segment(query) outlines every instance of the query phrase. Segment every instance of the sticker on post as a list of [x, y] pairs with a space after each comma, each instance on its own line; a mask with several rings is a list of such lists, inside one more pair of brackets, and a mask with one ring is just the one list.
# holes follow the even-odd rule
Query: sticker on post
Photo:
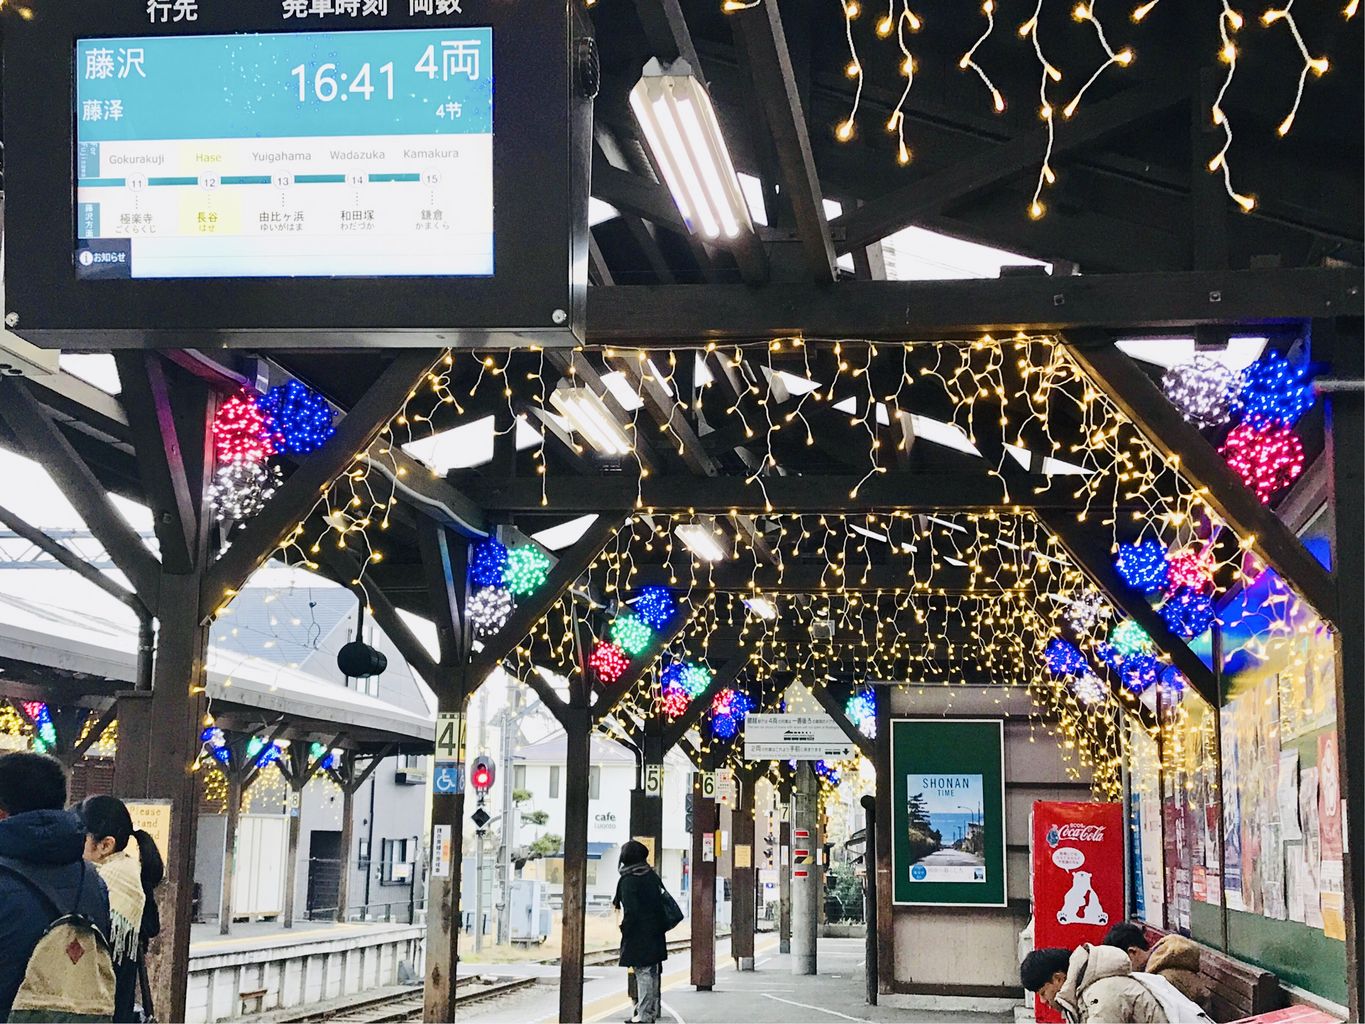
[[702, 833], [702, 861], [705, 863], [710, 863], [715, 861], [715, 833], [711, 832]]
[[463, 764], [457, 760], [439, 760], [435, 762], [432, 778], [433, 793], [437, 795], [457, 795], [463, 793], [465, 789], [464, 768]]
[[433, 877], [450, 877], [452, 856], [451, 843], [452, 830], [450, 825], [444, 824], [435, 824], [433, 828], [431, 873]]

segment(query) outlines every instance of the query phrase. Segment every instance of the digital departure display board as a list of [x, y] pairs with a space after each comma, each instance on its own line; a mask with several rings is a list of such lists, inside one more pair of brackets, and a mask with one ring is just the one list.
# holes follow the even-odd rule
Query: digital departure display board
[[494, 273], [493, 130], [493, 32], [487, 28], [398, 30], [84, 39], [75, 46], [76, 274], [79, 278], [486, 276]]
[[580, 344], [585, 337], [594, 98], [602, 78], [590, 23], [579, 0], [151, 0], [81, 0], [43, 4], [33, 18], [8, 17], [0, 42], [5, 166], [3, 319], [9, 331], [41, 347], [102, 351], [120, 348], [262, 348], [477, 347]]

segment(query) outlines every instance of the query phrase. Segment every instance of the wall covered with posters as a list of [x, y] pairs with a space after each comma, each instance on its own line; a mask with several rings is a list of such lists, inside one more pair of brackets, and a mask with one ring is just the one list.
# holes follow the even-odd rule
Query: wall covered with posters
[[[1275, 573], [1267, 570], [1222, 610], [1224, 707], [1217, 713], [1192, 695], [1165, 710], [1164, 750], [1130, 728], [1130, 827], [1135, 849], [1134, 897], [1137, 911], [1153, 924], [1185, 932], [1200, 941], [1277, 973], [1281, 980], [1341, 1004], [1346, 1002], [1342, 845], [1344, 811], [1337, 783], [1334, 643], [1324, 623], [1288, 591]], [[1305, 542], [1326, 562], [1326, 542], [1309, 533]], [[1216, 758], [1221, 740], [1222, 772]]]

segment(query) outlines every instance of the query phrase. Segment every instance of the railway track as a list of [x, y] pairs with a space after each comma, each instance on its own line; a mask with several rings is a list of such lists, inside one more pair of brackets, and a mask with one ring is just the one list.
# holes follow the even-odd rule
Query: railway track
[[[321, 1021], [330, 1024], [392, 1024], [396, 1022], [421, 1021], [423, 1008], [423, 993], [420, 987], [413, 990], [387, 993], [354, 1001], [322, 1011], [274, 1018], [277, 1024], [314, 1024]], [[537, 983], [535, 978], [522, 978], [485, 984], [473, 979], [461, 982], [456, 999], [457, 1006], [466, 1006], [524, 989]]]

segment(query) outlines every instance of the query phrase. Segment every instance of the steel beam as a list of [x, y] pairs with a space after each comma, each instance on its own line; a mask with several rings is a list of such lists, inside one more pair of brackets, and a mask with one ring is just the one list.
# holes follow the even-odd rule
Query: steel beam
[[823, 289], [806, 284], [633, 286], [589, 289], [589, 343], [696, 344], [697, 340], [748, 340], [797, 335], [892, 340], [975, 337], [984, 332], [1044, 331], [1092, 327], [1157, 331], [1206, 323], [1234, 325], [1333, 316], [1361, 316], [1365, 311], [1358, 271], [1349, 267], [1082, 275], [1062, 278], [1025, 276], [973, 281], [844, 281]]

